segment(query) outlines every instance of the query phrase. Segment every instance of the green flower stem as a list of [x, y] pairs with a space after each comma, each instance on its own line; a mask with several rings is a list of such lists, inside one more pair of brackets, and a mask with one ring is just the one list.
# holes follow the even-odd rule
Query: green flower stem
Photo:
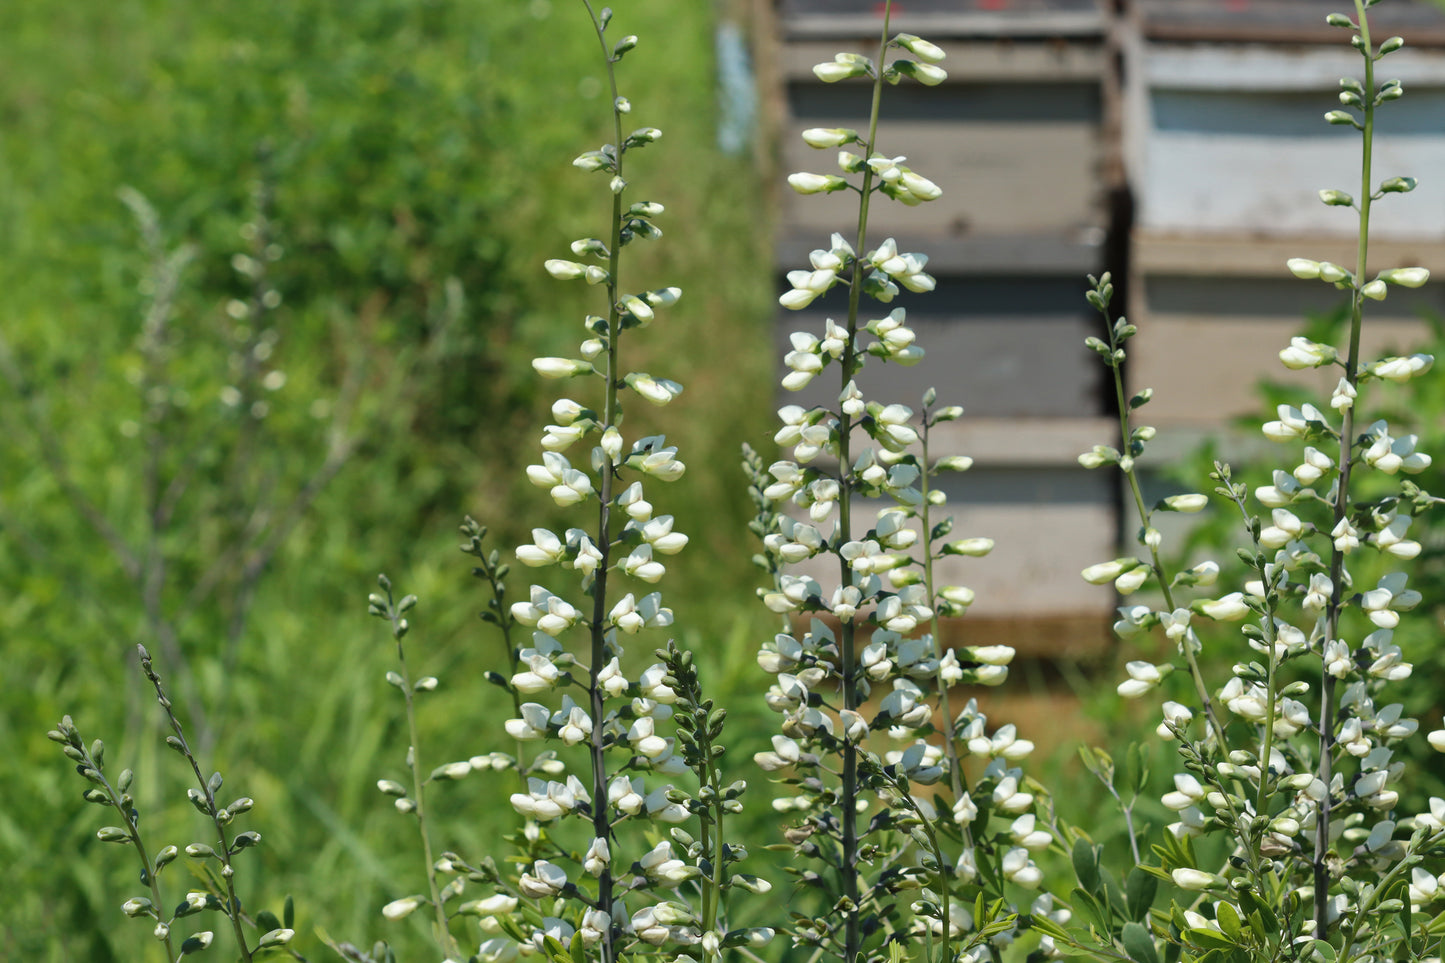
[[[1359, 213], [1356, 268], [1352, 286], [1350, 336], [1344, 376], [1351, 389], [1358, 385], [1360, 340], [1363, 323], [1363, 286], [1367, 264], [1370, 214], [1372, 202], [1372, 160], [1375, 86], [1373, 50], [1364, 0], [1356, 0], [1355, 5], [1365, 67], [1361, 159], [1361, 194], [1358, 204]], [[1314, 857], [1314, 914], [1316, 939], [1324, 939], [1328, 929], [1329, 873], [1327, 866], [1332, 808], [1328, 788], [1331, 783], [1335, 717], [1335, 677], [1322, 671], [1318, 776], [1328, 789], [1319, 806]], [[1353, 405], [1344, 408], [1339, 439], [1338, 480], [1332, 518], [1336, 527], [1346, 518], [1350, 503], [1349, 486], [1353, 461]], [[1344, 553], [1337, 547], [1332, 550], [1330, 569], [1332, 589], [1327, 612], [1325, 640], [1338, 638], [1340, 614], [1345, 604]]]
[[[1130, 404], [1125, 392], [1120, 358], [1115, 357], [1121, 346], [1107, 312], [1107, 302], [1099, 309], [1104, 318], [1111, 350], [1107, 360], [1112, 373], [1119, 412], [1122, 450], [1129, 461], [1128, 467], [1121, 466], [1127, 480], [1141, 525], [1147, 530], [1150, 525], [1150, 513], [1145, 505], [1134, 464], [1131, 443]], [[1204, 710], [1210, 727], [1222, 752], [1226, 745], [1224, 729], [1218, 718], [1213, 700], [1209, 694], [1191, 643], [1193, 634], [1192, 628], [1180, 647], [1185, 657], [1196, 694]], [[1150, 564], [1168, 610], [1172, 612], [1176, 607], [1167, 574], [1157, 548], [1146, 544], [1150, 552]]]
[[406, 765], [412, 772], [412, 816], [416, 816], [416, 830], [422, 839], [422, 856], [426, 861], [426, 885], [431, 893], [436, 938], [444, 954], [451, 958], [460, 952], [447, 924], [447, 910], [442, 903], [441, 889], [436, 886], [436, 861], [432, 855], [432, 838], [426, 829], [426, 785], [429, 779], [423, 779], [419, 750], [420, 738], [416, 724], [415, 686], [406, 665], [406, 648], [401, 644], [406, 635], [407, 626], [402, 614], [415, 599], [408, 597], [398, 606], [393, 602], [392, 585], [384, 574], [377, 580], [386, 595], [386, 609], [373, 611], [392, 624], [392, 637], [396, 643], [396, 661], [402, 671], [402, 684], [397, 685], [406, 701], [406, 733], [410, 741], [406, 749]]
[[[612, 545], [610, 522], [615, 467], [609, 465], [600, 470], [596, 546], [601, 556], [592, 586], [593, 613], [590, 625], [590, 660], [588, 684], [589, 710], [594, 725], [588, 743], [592, 774], [593, 824], [594, 836], [612, 845], [613, 833], [607, 810], [607, 778], [605, 725], [605, 695], [598, 678], [607, 663], [606, 618], [609, 610], [607, 591]], [[618, 389], [620, 372], [619, 345], [622, 326], [618, 279], [623, 221], [622, 191], [614, 191], [608, 260], [608, 333], [603, 430], [615, 427], [620, 420]], [[583, 0], [600, 44], [612, 95], [616, 178], [623, 178], [624, 144], [614, 57], [607, 45], [603, 26], [589, 0]], [[598, 878], [597, 906], [610, 914], [613, 901], [614, 874], [609, 862]], [[615, 935], [619, 929], [615, 921], [607, 930], [598, 949], [600, 963], [612, 963], [617, 954]]]
[[[935, 596], [936, 583], [934, 569], [935, 556], [928, 542], [932, 533], [930, 491], [931, 468], [930, 451], [930, 430], [933, 424], [931, 414], [925, 407], [921, 435], [922, 470], [920, 474], [922, 499], [921, 516], [922, 532], [926, 547], [924, 559], [924, 580], [931, 608], [930, 631], [933, 641], [933, 656], [941, 661], [943, 650], [941, 642], [941, 622]], [[940, 708], [945, 720], [944, 752], [949, 763], [950, 783], [955, 800], [963, 795], [961, 764], [953, 732], [954, 718], [950, 707], [949, 686], [943, 681], [941, 665], [936, 682], [939, 692]]]
[[[109, 804], [120, 816], [143, 867], [142, 878], [149, 884], [152, 900], [152, 917], [161, 923], [159, 915], [165, 903], [159, 886], [157, 868], [150, 858], [138, 828], [138, 822], [105, 775], [99, 761], [94, 759], [67, 715], [58, 731], [66, 737], [66, 743], [78, 751], [80, 757], [77, 761], [86, 777], [97, 784], [106, 795]], [[178, 960], [168, 931], [161, 940], [170, 963]]]
[[[1428, 836], [1412, 838], [1405, 854], [1373, 887], [1369, 895], [1350, 916], [1350, 921], [1343, 944], [1347, 951], [1355, 946], [1362, 931], [1374, 927], [1377, 923], [1375, 907], [1383, 899], [1397, 894], [1396, 883], [1402, 882], [1406, 872], [1419, 863], [1421, 852], [1427, 852], [1445, 842], [1445, 830], [1438, 830]], [[1366, 954], [1349, 956], [1342, 953], [1339, 958], [1340, 963], [1348, 963]], [[1401, 939], [1406, 942], [1411, 938], [1407, 931]], [[1427, 924], [1427, 933], [1434, 929]], [[1406, 958], [1416, 958], [1413, 953]]]
[[[487, 530], [467, 516], [462, 527], [462, 533], [468, 536], [468, 542], [462, 547], [464, 552], [478, 559], [479, 565], [475, 573], [487, 581], [493, 596], [488, 603], [488, 612], [483, 614], [483, 618], [497, 625], [506, 656], [505, 665], [512, 666], [518, 662], [519, 649], [512, 640], [512, 630], [515, 624], [505, 600], [505, 586], [503, 580], [506, 570], [495, 551], [489, 553], [482, 546]], [[525, 743], [516, 739], [516, 771], [524, 789], [526, 784]], [[506, 687], [512, 701], [514, 718], [520, 718], [522, 701], [515, 687], [508, 684]]]
[[[844, 926], [844, 963], [855, 963], [861, 955], [860, 910], [857, 863], [859, 838], [857, 828], [858, 748], [851, 740], [844, 740], [841, 796], [843, 897], [848, 904]], [[840, 390], [853, 380], [861, 365], [855, 345], [859, 323], [859, 309], [863, 283], [869, 207], [874, 177], [872, 167], [865, 167], [860, 193], [854, 260], [851, 269], [846, 345], [842, 359]], [[839, 545], [851, 540], [851, 443], [852, 416], [839, 409], [839, 524], [835, 537]], [[857, 664], [855, 621], [850, 618], [840, 624], [840, 643], [845, 709], [856, 710], [860, 703], [856, 682]], [[887, 50], [891, 0], [886, 1], [875, 71], [867, 141], [864, 147], [865, 158], [874, 154], [881, 100], [883, 60]], [[852, 572], [847, 560], [839, 557], [841, 585], [850, 584]]]
[[[963, 795], [961, 761], [958, 754], [949, 695], [949, 686], [942, 677], [942, 647], [940, 639], [941, 624], [935, 597], [934, 555], [930, 541], [932, 532], [930, 490], [931, 466], [929, 440], [932, 423], [931, 412], [924, 408], [921, 441], [922, 469], [920, 473], [922, 499], [921, 518], [922, 532], [925, 544], [924, 561], [924, 579], [931, 610], [930, 630], [933, 641], [933, 656], [941, 662], [936, 682], [939, 694], [939, 708], [944, 717], [944, 734], [943, 745], [950, 775], [950, 784], [955, 801]], [[948, 876], [941, 851], [930, 821], [924, 818], [923, 823], [938, 864], [938, 876], [941, 893], [944, 960], [952, 960], [951, 917], [951, 903]], [[973, 846], [971, 827], [965, 826], [963, 832], [965, 846]]]
[[165, 711], [176, 741], [172, 744], [188, 761], [202, 793], [220, 844], [218, 855], [224, 865], [222, 875], [227, 894], [225, 913], [231, 922], [240, 958], [245, 963], [250, 963], [252, 957], [241, 922], [240, 901], [236, 894], [232, 861], [233, 851], [225, 826], [218, 817], [219, 808], [211, 785], [203, 774], [187, 742], [181, 725], [173, 711], [171, 701], [164, 692], [160, 676], [155, 672], [149, 652], [142, 646], [138, 646], [143, 672], [154, 688], [159, 703]]
[[[1278, 695], [1276, 683], [1279, 658], [1276, 647], [1278, 633], [1275, 623], [1275, 602], [1277, 594], [1267, 579], [1265, 565], [1256, 568], [1264, 587], [1264, 609], [1259, 622], [1268, 654], [1267, 677], [1267, 698], [1266, 717], [1257, 764], [1260, 772], [1255, 803], [1256, 815], [1267, 815], [1270, 781], [1268, 777], [1273, 746], [1274, 732], [1273, 721], [1276, 715]], [[1243, 516], [1247, 529], [1253, 530], [1243, 487], [1230, 486], [1231, 497]], [[1218, 465], [1216, 472], [1227, 485], [1229, 476], [1227, 466]], [[1252, 844], [1250, 851], [1252, 857], [1257, 858], [1258, 848]], [[1257, 540], [1254, 545], [1257, 556], [1260, 550]]]

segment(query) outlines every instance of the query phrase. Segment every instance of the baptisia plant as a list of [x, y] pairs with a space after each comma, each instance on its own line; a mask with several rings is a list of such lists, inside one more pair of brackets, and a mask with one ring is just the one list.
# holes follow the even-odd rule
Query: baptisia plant
[[[773, 805], [798, 819], [785, 835], [789, 848], [815, 868], [794, 868], [801, 885], [822, 890], [828, 903], [822, 914], [793, 913], [792, 940], [847, 963], [914, 951], [931, 961], [979, 960], [996, 953], [1019, 932], [1015, 902], [1040, 886], [1042, 874], [1030, 854], [1053, 843], [1055, 835], [1035, 816], [1042, 798], [1017, 765], [1034, 748], [1009, 725], [992, 732], [973, 699], [955, 714], [950, 687], [1003, 682], [1014, 650], [1002, 645], [941, 650], [939, 617], [961, 615], [974, 598], [969, 589], [935, 583], [935, 562], [949, 555], [985, 556], [993, 545], [988, 538], [949, 539], [953, 522], [942, 515], [945, 494], [931, 484], [935, 473], [968, 469], [968, 457], [931, 457], [930, 430], [963, 414], [960, 407], [938, 407], [932, 388], [923, 395], [921, 412], [864, 398], [856, 379], [865, 361], [911, 365], [924, 355], [901, 307], [869, 320], [869, 303], [889, 304], [903, 289], [923, 294], [936, 286], [923, 254], [901, 252], [893, 238], [869, 243], [869, 205], [880, 197], [912, 206], [941, 194], [935, 183], [878, 148], [877, 131], [883, 87], [909, 78], [931, 86], [945, 80], [940, 48], [910, 33], [890, 37], [887, 8], [876, 59], [846, 52], [814, 69], [824, 83], [866, 77], [873, 87], [868, 130], [810, 129], [802, 137], [812, 148], [837, 151], [838, 174], [795, 173], [788, 180], [802, 194], [853, 190], [859, 197], [857, 229], [851, 241], [838, 233], [810, 256], [810, 269], [789, 272], [783, 307], [800, 310], [840, 284], [848, 292], [846, 317], [825, 320], [822, 332], [793, 332], [782, 387], [795, 391], [836, 369], [836, 407], [783, 406], [775, 441], [789, 455], [766, 468], [750, 450], [746, 457], [759, 514], [752, 527], [765, 541], [760, 563], [775, 577], [762, 601], [780, 617], [780, 631], [758, 654], [761, 666], [776, 677], [766, 703], [782, 717], [781, 730], [756, 760], [792, 792]], [[1045, 894], [1029, 906], [1034, 913], [1068, 918]]]
[[[681, 478], [685, 466], [662, 436], [628, 437], [621, 426], [625, 398], [666, 406], [683, 390], [672, 380], [625, 368], [621, 346], [681, 295], [675, 286], [637, 291], [623, 285], [622, 254], [627, 245], [660, 237], [661, 204], [630, 199], [629, 158], [662, 136], [655, 127], [623, 132], [631, 106], [617, 89], [616, 66], [639, 43], [636, 36], [609, 39], [610, 8], [596, 11], [584, 0], [602, 51], [611, 90], [613, 142], [576, 157], [575, 167], [601, 176], [611, 201], [611, 215], [601, 235], [572, 242], [572, 259], [549, 259], [544, 267], [554, 279], [582, 281], [604, 292], [602, 313], [588, 316], [578, 358], [537, 358], [533, 368], [548, 380], [594, 379], [592, 395], [558, 399], [541, 440], [541, 456], [526, 475], [560, 507], [591, 517], [563, 531], [533, 528], [531, 542], [516, 549], [516, 559], [528, 568], [561, 570], [576, 579], [570, 592], [532, 584], [526, 601], [503, 605], [504, 563], [482, 547], [483, 529], [468, 521], [464, 550], [477, 557], [494, 593], [487, 614], [502, 630], [515, 671], [492, 679], [512, 696], [516, 715], [505, 724], [517, 753], [492, 752], [433, 770], [431, 779], [459, 777], [474, 768], [517, 768], [521, 781], [509, 802], [525, 823], [516, 838], [518, 873], [500, 872], [490, 860], [474, 865], [449, 852], [436, 865], [453, 879], [446, 887], [392, 902], [384, 913], [394, 919], [430, 903], [443, 950], [457, 957], [452, 925], [456, 916], [479, 918], [482, 940], [473, 959], [495, 961], [540, 954], [553, 959], [611, 961], [648, 955], [716, 960], [729, 947], [767, 943], [771, 930], [727, 928], [724, 891], [736, 886], [762, 893], [768, 884], [733, 869], [746, 847], [723, 844], [725, 819], [741, 808], [742, 781], [724, 785], [719, 764], [723, 713], [703, 698], [691, 657], [671, 643], [638, 675], [629, 663], [623, 641], [672, 624], [673, 614], [654, 587], [666, 574], [666, 560], [687, 546], [672, 517], [654, 510], [655, 486]], [[421, 814], [421, 793], [383, 782], [404, 810]], [[387, 598], [372, 603], [400, 632], [399, 614]], [[482, 884], [481, 897], [463, 900], [468, 883]], [[426, 686], [399, 677], [404, 692]]]
[[[1438, 958], [1440, 878], [1445, 800], [1431, 798], [1428, 812], [1402, 811], [1399, 792], [1406, 771], [1395, 755], [1401, 741], [1418, 736], [1419, 724], [1405, 715], [1395, 685], [1412, 674], [1411, 658], [1392, 641], [1393, 627], [1421, 600], [1398, 567], [1421, 552], [1410, 526], [1422, 511], [1440, 501], [1408, 481], [1369, 501], [1357, 494], [1363, 473], [1391, 482], [1431, 464], [1411, 435], [1396, 436], [1387, 422], [1358, 416], [1371, 383], [1416, 378], [1432, 366], [1428, 355], [1362, 360], [1359, 344], [1367, 300], [1383, 300], [1391, 284], [1417, 288], [1429, 275], [1414, 267], [1366, 273], [1372, 203], [1415, 188], [1410, 176], [1373, 181], [1371, 148], [1377, 109], [1403, 94], [1398, 80], [1376, 81], [1377, 63], [1404, 44], [1397, 36], [1377, 45], [1371, 37], [1366, 1], [1357, 0], [1354, 17], [1333, 13], [1327, 22], [1351, 31], [1351, 43], [1363, 57], [1363, 77], [1341, 79], [1340, 108], [1325, 114], [1327, 123], [1354, 128], [1362, 137], [1359, 199], [1341, 190], [1320, 191], [1322, 202], [1358, 213], [1358, 253], [1353, 269], [1298, 257], [1287, 262], [1294, 276], [1333, 284], [1350, 298], [1349, 340], [1342, 349], [1296, 337], [1279, 355], [1288, 369], [1339, 368], [1338, 384], [1322, 405], [1283, 406], [1262, 433], [1292, 452], [1269, 486], [1249, 490], [1216, 462], [1217, 494], [1241, 515], [1249, 545], [1238, 553], [1250, 573], [1240, 590], [1187, 599], [1183, 593], [1215, 586], [1220, 567], [1211, 561], [1171, 574], [1162, 561], [1155, 513], [1204, 509], [1207, 497], [1188, 493], [1145, 505], [1135, 467], [1154, 429], [1134, 423], [1134, 413], [1151, 398], [1148, 388], [1126, 399], [1120, 367], [1135, 326], [1109, 316], [1113, 288], [1107, 275], [1094, 282], [1089, 301], [1107, 319], [1108, 339], [1088, 342], [1115, 374], [1122, 431], [1121, 448], [1099, 446], [1079, 459], [1087, 466], [1119, 465], [1140, 516], [1144, 557], [1122, 557], [1084, 570], [1087, 581], [1114, 584], [1124, 596], [1146, 587], [1158, 594], [1152, 603], [1124, 605], [1115, 629], [1124, 638], [1161, 627], [1174, 655], [1167, 662], [1131, 661], [1119, 694], [1135, 698], [1155, 690], [1172, 671], [1187, 679], [1183, 701], [1164, 701], [1159, 736], [1176, 744], [1178, 771], [1161, 803], [1178, 815], [1144, 869], [1182, 889], [1169, 909], [1148, 912], [1153, 886], [1130, 885], [1127, 900], [1085, 895], [1097, 938], [1074, 947], [1146, 963], [1158, 958], [1360, 960]], [[1240, 622], [1239, 636], [1248, 647], [1221, 686], [1204, 678], [1198, 625], [1210, 622]], [[1075, 861], [1097, 879], [1097, 853], [1083, 839]], [[1429, 738], [1445, 748], [1445, 731]]]

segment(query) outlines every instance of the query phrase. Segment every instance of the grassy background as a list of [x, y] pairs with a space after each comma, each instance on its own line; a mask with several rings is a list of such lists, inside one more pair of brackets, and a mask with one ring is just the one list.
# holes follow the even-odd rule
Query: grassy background
[[[0, 713], [0, 853], [9, 895], [0, 917], [0, 957], [44, 961], [160, 959], [144, 924], [123, 919], [119, 903], [140, 892], [131, 853], [98, 843], [94, 829], [115, 819], [80, 801], [81, 784], [43, 733], [68, 712], [88, 738], [107, 738], [109, 768], [136, 767], [138, 803], [153, 847], [202, 837], [174, 759], [160, 759], [158, 715], [134, 663], [135, 642], [154, 643], [138, 585], [45, 460], [45, 438], [82, 498], [115, 529], [117, 544], [167, 560], [157, 610], [171, 617], [260, 505], [277, 512], [308, 481], [341, 419], [312, 402], [334, 400], [348, 375], [361, 385], [351, 424], [356, 452], [314, 501], [253, 587], [224, 564], [212, 599], [174, 625], [188, 666], [167, 680], [205, 706], [215, 748], [204, 763], [259, 803], [246, 824], [266, 839], [238, 878], [251, 908], [297, 898], [301, 952], [324, 959], [311, 927], [363, 944], [383, 936], [417, 959], [422, 923], [383, 924], [377, 907], [423, 886], [410, 827], [373, 788], [377, 777], [401, 777], [405, 742], [398, 699], [381, 677], [394, 658], [383, 627], [364, 616], [378, 570], [423, 599], [410, 640], [413, 668], [444, 680], [423, 714], [426, 758], [437, 763], [500, 747], [497, 701], [479, 677], [497, 662], [498, 645], [475, 617], [485, 599], [455, 547], [462, 513], [493, 526], [500, 546], [519, 543], [546, 499], [519, 480], [554, 392], [529, 372], [534, 354], [573, 354], [594, 290], [556, 284], [539, 267], [574, 238], [599, 231], [610, 202], [599, 181], [577, 174], [569, 160], [609, 135], [596, 45], [579, 3], [266, 0], [247, 5], [140, 0], [64, 5], [18, 0], [0, 8], [0, 322], [17, 372], [0, 393], [0, 585], [0, 658], [7, 686]], [[753, 160], [716, 152], [712, 5], [641, 0], [620, 13], [612, 31], [644, 37], [621, 71], [636, 123], [663, 128], [663, 142], [636, 155], [630, 180], [667, 207], [663, 240], [630, 256], [630, 284], [682, 286], [685, 298], [650, 329], [631, 366], [684, 382], [688, 410], [713, 413], [689, 423], [671, 412], [636, 412], [629, 427], [667, 431], [689, 466], [688, 482], [653, 495], [694, 541], [667, 587], [682, 638], [701, 652], [724, 690], [766, 621], [746, 600], [751, 579], [738, 444], [765, 433], [771, 395], [769, 233]], [[148, 401], [138, 396], [147, 262], [133, 219], [115, 197], [131, 186], [154, 204], [167, 245], [195, 245], [178, 297], [164, 383], [170, 386], [160, 476], [199, 464], [169, 523], [153, 526], [146, 500]], [[218, 402], [235, 377], [238, 329], [224, 307], [249, 289], [232, 268], [259, 180], [271, 190], [274, 237], [285, 250], [270, 272], [283, 304], [265, 319], [277, 338], [268, 365], [287, 376], [259, 424]], [[477, 852], [495, 835], [493, 788], [476, 779], [438, 795], [442, 846]], [[188, 884], [180, 864], [170, 870], [176, 899]]]

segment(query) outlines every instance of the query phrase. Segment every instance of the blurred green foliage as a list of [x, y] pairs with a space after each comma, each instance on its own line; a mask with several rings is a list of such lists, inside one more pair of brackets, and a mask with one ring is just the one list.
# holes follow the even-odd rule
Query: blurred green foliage
[[[602, 222], [608, 198], [569, 161], [607, 136], [601, 70], [583, 12], [562, 0], [485, 4], [448, 0], [262, 0], [248, 4], [135, 0], [60, 5], [22, 0], [0, 5], [0, 314], [6, 371], [0, 382], [0, 659], [7, 685], [0, 712], [0, 854], [9, 894], [0, 917], [0, 958], [45, 961], [150, 959], [148, 929], [119, 912], [137, 884], [129, 855], [95, 840], [98, 813], [43, 731], [69, 712], [88, 738], [106, 738], [112, 766], [136, 768], [138, 805], [157, 845], [200, 834], [132, 656], [137, 640], [152, 646], [187, 708], [206, 707], [190, 724], [230, 786], [259, 800], [250, 824], [266, 841], [238, 879], [257, 910], [296, 896], [300, 952], [322, 958], [312, 926], [361, 944], [384, 935], [405, 951], [424, 924], [383, 924], [377, 909], [421, 880], [410, 828], [375, 790], [375, 779], [400, 775], [406, 738], [383, 674], [394, 652], [363, 603], [379, 569], [422, 599], [411, 646], [422, 669], [444, 680], [421, 719], [436, 762], [497, 748], [499, 706], [481, 677], [502, 651], [475, 616], [485, 602], [456, 546], [455, 525], [468, 512], [514, 545], [546, 517], [541, 494], [519, 482], [552, 396], [529, 371], [531, 356], [574, 352], [589, 291], [551, 282], [539, 265]], [[622, 71], [637, 122], [662, 128], [665, 141], [637, 157], [633, 178], [666, 207], [663, 241], [631, 259], [640, 285], [678, 284], [685, 299], [650, 331], [632, 365], [685, 383], [685, 410], [635, 413], [634, 419], [678, 443], [690, 473], [667, 497], [697, 561], [668, 582], [681, 638], [700, 650], [722, 701], [762, 625], [749, 596], [746, 490], [736, 465], [739, 442], [763, 434], [771, 406], [771, 279], [763, 194], [753, 161], [716, 152], [712, 5], [640, 0], [619, 13], [617, 25], [644, 38]], [[443, 846], [477, 850], [499, 830], [481, 801], [496, 794], [479, 781], [437, 795]], [[156, 213], [151, 247], [117, 193], [128, 186]], [[176, 288], [158, 345], [154, 317], [172, 254]], [[171, 633], [182, 664], [167, 665], [156, 632]]]

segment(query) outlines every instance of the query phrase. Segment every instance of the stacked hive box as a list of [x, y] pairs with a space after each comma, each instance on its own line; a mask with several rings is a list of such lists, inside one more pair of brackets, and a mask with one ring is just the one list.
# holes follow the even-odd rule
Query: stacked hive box
[[[1131, 247], [1130, 317], [1146, 332], [1134, 351], [1133, 382], [1157, 388], [1148, 414], [1178, 442], [1215, 432], [1231, 417], [1260, 407], [1252, 388], [1262, 377], [1332, 385], [1328, 372], [1286, 373], [1274, 357], [1301, 328], [1307, 311], [1326, 312], [1340, 303], [1340, 294], [1326, 285], [1293, 280], [1284, 269], [1286, 258], [1298, 256], [1355, 265], [1355, 212], [1320, 204], [1316, 190], [1329, 186], [1359, 197], [1359, 136], [1352, 128], [1326, 125], [1321, 115], [1336, 105], [1339, 78], [1362, 76], [1361, 58], [1347, 46], [1348, 33], [1323, 22], [1341, 4], [1328, 0], [1238, 0], [1230, 4], [1199, 0], [1137, 0], [1129, 14], [1124, 127], [1125, 153], [1137, 207]], [[1379, 64], [1380, 78], [1400, 77], [1408, 95], [1377, 113], [1374, 182], [1396, 175], [1419, 175], [1420, 188], [1405, 201], [1389, 197], [1373, 209], [1370, 273], [1411, 263], [1445, 271], [1445, 123], [1445, 15], [1427, 5], [1393, 2], [1371, 11], [1374, 40], [1403, 34], [1409, 45]], [[1386, 302], [1374, 307], [1364, 346], [1367, 356], [1390, 346], [1405, 348], [1420, 334], [1419, 312], [1445, 310], [1445, 289], [1435, 285], [1420, 291], [1392, 290]]]
[[[1080, 568], [1112, 555], [1117, 527], [1110, 479], [1078, 468], [1077, 453], [1110, 436], [1099, 367], [1082, 343], [1097, 325], [1083, 300], [1084, 275], [1104, 270], [1111, 222], [1110, 134], [1112, 57], [1105, 42], [1110, 18], [1093, 0], [908, 0], [893, 17], [891, 29], [923, 35], [947, 48], [949, 80], [934, 89], [907, 84], [887, 90], [879, 149], [908, 155], [908, 164], [943, 187], [943, 198], [914, 209], [886, 202], [873, 205], [869, 245], [893, 235], [902, 251], [925, 252], [939, 288], [932, 295], [899, 297], [929, 356], [918, 367], [870, 366], [860, 380], [865, 396], [917, 406], [924, 389], [934, 386], [942, 403], [963, 403], [968, 413], [935, 444], [937, 454], [967, 453], [976, 460], [971, 472], [945, 480], [959, 516], [956, 534], [993, 536], [998, 547], [987, 561], [961, 560], [944, 578], [974, 587], [979, 598], [960, 632], [1005, 631], [1020, 644], [1101, 644], [1113, 595], [1081, 582]], [[840, 50], [873, 53], [881, 25], [879, 4], [862, 0], [783, 0], [779, 10], [785, 113], [782, 147], [785, 169], [832, 172], [833, 154], [809, 150], [796, 135], [807, 127], [866, 127], [869, 100], [863, 84], [821, 85], [810, 69]], [[777, 248], [779, 273], [806, 265], [808, 252], [857, 219], [847, 193], [825, 197], [788, 197], [783, 201]], [[780, 349], [794, 330], [820, 330], [823, 317], [847, 313], [840, 295], [779, 319]], [[837, 401], [820, 379], [784, 401], [806, 405]]]

